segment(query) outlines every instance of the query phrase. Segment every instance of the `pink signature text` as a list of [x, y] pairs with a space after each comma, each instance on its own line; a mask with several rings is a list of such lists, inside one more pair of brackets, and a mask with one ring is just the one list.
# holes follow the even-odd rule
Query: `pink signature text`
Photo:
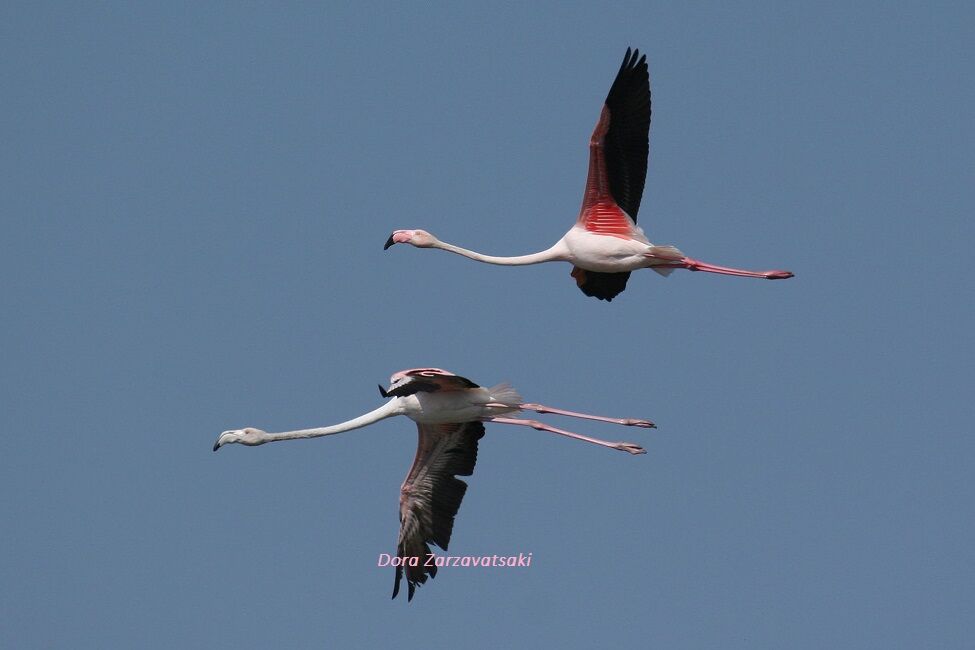
[[531, 567], [532, 553], [507, 556], [492, 555], [476, 556], [465, 555], [461, 556], [441, 555], [433, 553], [428, 554], [424, 557], [414, 556], [400, 557], [391, 555], [387, 553], [379, 553], [377, 567], [399, 566], [452, 567], [471, 567], [506, 568]]

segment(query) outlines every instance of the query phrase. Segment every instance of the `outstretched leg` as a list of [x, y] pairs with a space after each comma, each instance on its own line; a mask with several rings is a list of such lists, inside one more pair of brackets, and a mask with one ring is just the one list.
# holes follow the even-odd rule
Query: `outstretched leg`
[[793, 272], [782, 270], [772, 270], [759, 272], [715, 265], [704, 262], [687, 257], [683, 257], [677, 262], [670, 261], [660, 264], [653, 264], [651, 268], [684, 268], [693, 271], [701, 271], [713, 273], [743, 277], [751, 277], [769, 279], [773, 280], [780, 279], [786, 279], [794, 277]]
[[587, 414], [560, 409], [540, 404], [532, 403], [525, 403], [520, 405], [521, 410], [528, 410], [543, 414], [549, 413], [584, 419], [606, 422], [627, 426], [634, 426], [644, 428], [657, 428], [653, 421], [627, 418], [613, 418]]
[[532, 427], [537, 430], [550, 432], [602, 446], [627, 452], [631, 454], [645, 454], [646, 450], [638, 445], [626, 442], [611, 442], [578, 434], [552, 427], [536, 420], [528, 420], [515, 418], [497, 417], [483, 419], [486, 421], [498, 423]]

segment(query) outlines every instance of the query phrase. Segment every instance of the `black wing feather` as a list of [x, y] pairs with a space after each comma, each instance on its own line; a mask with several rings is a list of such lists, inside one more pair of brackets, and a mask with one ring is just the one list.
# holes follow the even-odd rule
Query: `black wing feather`
[[440, 386], [432, 381], [426, 381], [413, 379], [405, 384], [391, 390], [384, 390], [380, 385], [380, 391], [383, 397], [403, 397], [415, 394], [419, 392], [435, 392], [440, 390]]
[[604, 140], [605, 159], [611, 193], [618, 206], [622, 209], [636, 222], [645, 184], [649, 146], [648, 136], [651, 117], [651, 98], [648, 68], [645, 55], [641, 56], [638, 49], [632, 51], [629, 47], [605, 102], [610, 111], [610, 124]]
[[584, 282], [577, 284], [585, 295], [603, 300], [610, 301], [625, 289], [631, 272], [597, 272], [585, 270]]

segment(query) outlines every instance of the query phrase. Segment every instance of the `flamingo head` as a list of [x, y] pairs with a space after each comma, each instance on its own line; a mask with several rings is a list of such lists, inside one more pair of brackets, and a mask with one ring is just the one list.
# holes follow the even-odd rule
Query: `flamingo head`
[[433, 235], [423, 230], [397, 230], [392, 233], [384, 246], [384, 251], [397, 243], [407, 243], [416, 247], [424, 248], [431, 247], [438, 241]]
[[218, 438], [213, 447], [214, 452], [224, 445], [234, 443], [238, 443], [250, 446], [255, 446], [263, 444], [267, 441], [267, 435], [265, 431], [258, 429], [249, 427], [244, 429], [223, 431]]

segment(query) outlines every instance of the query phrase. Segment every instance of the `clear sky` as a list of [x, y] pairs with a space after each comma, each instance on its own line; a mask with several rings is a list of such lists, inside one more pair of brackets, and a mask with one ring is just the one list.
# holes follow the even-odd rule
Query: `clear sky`
[[[972, 242], [975, 176], [972, 10], [964, 3], [831, 2], [639, 3], [434, 5], [227, 3], [4, 3], [0, 9], [0, 328], [4, 351], [0, 372], [0, 646], [14, 648], [512, 647], [813, 648], [970, 648], [975, 634]], [[390, 601], [394, 570], [375, 567], [379, 553], [395, 551], [398, 488], [414, 455], [415, 426], [403, 417], [331, 438], [210, 451], [219, 431], [248, 425], [277, 430], [332, 424], [379, 406], [377, 387], [396, 369], [441, 366], [487, 386], [508, 379], [530, 400], [607, 415], [653, 418], [657, 431], [549, 418], [576, 431], [643, 444], [650, 453], [635, 457], [522, 428], [489, 425], [450, 546], [453, 554], [534, 554], [530, 569], [445, 569], [413, 599]], [[443, 252], [381, 247], [393, 228], [425, 227], [447, 241], [497, 255], [546, 249], [572, 225], [581, 200], [591, 130], [627, 45], [647, 52], [653, 92], [650, 168], [639, 221], [652, 240], [717, 264], [794, 270], [795, 280], [772, 282], [678, 272], [667, 279], [641, 271], [612, 305], [582, 296], [563, 263], [516, 269], [483, 266]]]

